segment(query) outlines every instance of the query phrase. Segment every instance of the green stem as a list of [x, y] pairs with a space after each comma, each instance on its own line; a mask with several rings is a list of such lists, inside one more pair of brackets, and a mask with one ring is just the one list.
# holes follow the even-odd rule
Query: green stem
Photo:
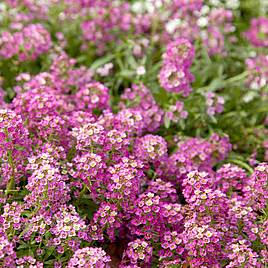
[[87, 186], [84, 184], [82, 191], [80, 192], [79, 199], [80, 200], [88, 189], [87, 190]]
[[249, 165], [237, 159], [229, 159], [231, 160], [227, 160], [230, 162], [236, 164], [245, 169], [252, 174], [254, 171]]
[[[239, 75], [232, 77], [222, 81], [222, 83], [221, 87], [225, 87], [228, 84], [237, 82], [247, 77], [248, 75], [248, 71], [244, 71], [244, 72], [239, 74]], [[212, 82], [210, 85], [203, 87], [197, 89], [198, 92], [201, 93], [205, 91], [211, 90], [210, 89], [210, 88], [213, 87]]]
[[6, 195], [13, 193], [13, 192], [15, 189], [15, 181], [14, 177], [15, 173], [15, 168], [13, 160], [11, 151], [9, 149], [8, 152], [8, 162], [12, 170], [12, 173], [7, 185], [6, 191]]
[[226, 83], [233, 83], [241, 80], [247, 77], [248, 75], [248, 71], [244, 71], [244, 72], [236, 76], [230, 78], [224, 81]]

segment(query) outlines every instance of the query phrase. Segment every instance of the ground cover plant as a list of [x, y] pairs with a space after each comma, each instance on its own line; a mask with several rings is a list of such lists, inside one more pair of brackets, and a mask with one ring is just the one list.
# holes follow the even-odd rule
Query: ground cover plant
[[247, 268], [268, 266], [268, 43], [268, 6], [265, 0], [69, 0], [2, 0], [0, 7], [0, 267], [61, 267], [178, 268], [196, 267], [205, 268]]

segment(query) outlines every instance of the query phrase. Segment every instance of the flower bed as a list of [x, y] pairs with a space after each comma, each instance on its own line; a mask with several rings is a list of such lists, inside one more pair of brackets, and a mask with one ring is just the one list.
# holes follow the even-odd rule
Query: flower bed
[[268, 263], [268, 42], [268, 7], [264, 0], [224, 0], [135, 0], [131, 1], [91, 0], [4, 0], [0, 5], [0, 267], [38, 267], [147, 268], [151, 267], [170, 268], [212, 268], [216, 267], [239, 268], [266, 267]]

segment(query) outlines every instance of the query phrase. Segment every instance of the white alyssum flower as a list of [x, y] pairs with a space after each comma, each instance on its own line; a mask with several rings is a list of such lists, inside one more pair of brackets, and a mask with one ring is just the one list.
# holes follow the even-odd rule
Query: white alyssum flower
[[145, 66], [139, 66], [136, 70], [137, 75], [143, 75], [147, 72], [146, 71], [144, 67]]

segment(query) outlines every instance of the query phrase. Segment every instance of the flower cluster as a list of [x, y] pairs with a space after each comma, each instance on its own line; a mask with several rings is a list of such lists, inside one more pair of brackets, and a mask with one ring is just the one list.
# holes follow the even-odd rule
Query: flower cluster
[[257, 90], [259, 90], [266, 86], [268, 78], [268, 70], [267, 66], [268, 62], [268, 56], [260, 54], [253, 58], [248, 58], [246, 61], [247, 69], [249, 73], [249, 74], [248, 78], [246, 82], [250, 89]]
[[81, 25], [84, 40], [91, 43], [97, 47], [99, 53], [102, 53], [106, 48], [105, 43], [113, 41], [116, 41], [116, 30], [118, 31], [126, 32], [130, 29], [131, 25], [131, 20], [132, 18], [130, 14], [129, 5], [125, 3], [121, 4], [118, 6], [109, 1], [105, 0], [103, 4], [99, 5], [99, 1], [94, 1], [84, 4], [87, 7], [86, 10], [89, 16], [94, 19], [83, 21]]
[[245, 267], [261, 267], [261, 265], [257, 260], [257, 254], [251, 250], [246, 240], [240, 240], [238, 241], [233, 243], [229, 246], [230, 248], [230, 253], [228, 254], [228, 258], [230, 258], [231, 262], [225, 267], [231, 268], [238, 267], [242, 265]]
[[246, 201], [247, 200], [254, 210], [258, 211], [260, 209], [264, 209], [266, 206], [266, 200], [265, 196], [267, 196], [268, 190], [267, 184], [268, 172], [268, 167], [266, 163], [262, 163], [257, 166], [254, 171], [250, 178], [248, 179], [246, 184], [245, 185], [242, 190], [245, 196]]
[[222, 138], [217, 135], [212, 135], [209, 140], [205, 140], [197, 138], [190, 138], [184, 141], [181, 141], [177, 144], [178, 148], [174, 153], [170, 155], [168, 159], [161, 160], [161, 165], [158, 165], [157, 171], [163, 176], [166, 176], [165, 172], [168, 171], [168, 176], [171, 180], [176, 175], [176, 180], [183, 177], [189, 172], [195, 170], [206, 171], [213, 174], [213, 170], [211, 168], [213, 164], [220, 160], [223, 160], [231, 149], [231, 145], [226, 137], [222, 137]]
[[189, 259], [189, 264], [193, 267], [200, 267], [205, 266], [216, 267], [220, 265], [219, 261], [222, 257], [221, 242], [222, 238], [222, 234], [215, 229], [210, 227], [209, 225], [203, 225], [199, 226], [195, 223], [190, 224], [189, 222], [189, 226], [187, 225], [182, 235], [183, 242], [185, 246], [185, 250], [187, 250], [187, 259]]
[[207, 112], [208, 115], [212, 116], [218, 113], [222, 113], [223, 112], [224, 104], [224, 98], [220, 96], [217, 96], [214, 92], [210, 92], [206, 94], [206, 98]]
[[137, 264], [142, 263], [144, 268], [145, 266], [151, 263], [152, 253], [152, 248], [149, 243], [140, 239], [136, 239], [128, 244], [128, 246], [123, 256], [123, 261], [121, 262], [125, 263], [129, 261], [132, 264]]
[[12, 244], [8, 239], [8, 238], [2, 228], [0, 230], [0, 263], [2, 267], [16, 267], [15, 264], [16, 253], [15, 252]]
[[73, 256], [70, 260], [67, 267], [69, 268], [80, 267], [91, 267], [108, 268], [109, 266], [108, 262], [109, 263], [111, 259], [106, 255], [105, 251], [100, 248], [86, 247], [85, 248], [79, 249], [75, 252]]
[[217, 171], [216, 180], [217, 188], [219, 188], [222, 192], [227, 193], [231, 193], [237, 191], [241, 191], [247, 180], [247, 175], [245, 171], [241, 168], [237, 166], [230, 164], [225, 164]]
[[268, 224], [267, 220], [263, 222], [261, 227], [260, 234], [260, 238], [263, 245], [263, 248], [260, 254], [261, 254], [262, 258], [262, 260], [264, 263], [267, 262], [268, 258], [267, 250], [268, 244], [268, 238], [267, 234], [268, 228]]
[[15, 266], [19, 268], [30, 267], [42, 268], [44, 267], [42, 263], [37, 261], [33, 257], [29, 256], [24, 256], [24, 257], [17, 259], [16, 262], [17, 266]]
[[252, 19], [251, 24], [249, 29], [245, 34], [245, 35], [248, 40], [253, 46], [262, 47], [267, 47], [268, 45], [268, 19], [264, 17], [258, 17], [260, 18], [256, 18]]
[[182, 254], [183, 251], [182, 240], [179, 233], [176, 231], [168, 231], [164, 233], [161, 239], [161, 250], [159, 251], [159, 255], [161, 260], [170, 259], [172, 258], [173, 260], [177, 257]]
[[14, 187], [15, 182], [18, 183], [21, 178], [25, 173], [25, 162], [27, 157], [31, 150], [31, 142], [29, 138], [29, 133], [28, 129], [24, 127], [23, 121], [20, 115], [16, 114], [14, 111], [7, 109], [0, 109], [0, 154], [1, 158], [0, 167], [2, 178], [0, 185], [2, 187], [8, 186], [9, 190], [13, 190], [10, 188]]
[[192, 45], [188, 40], [184, 39], [177, 39], [167, 45], [166, 52], [163, 56], [163, 62], [161, 70], [159, 74], [159, 78], [161, 86], [167, 91], [170, 92], [181, 93], [185, 96], [189, 95], [191, 91], [190, 83], [192, 82], [194, 78], [189, 69], [192, 63], [194, 56], [194, 49]]
[[185, 110], [184, 109], [184, 103], [180, 101], [175, 101], [177, 102], [173, 105], [171, 105], [168, 107], [168, 111], [165, 112], [165, 118], [166, 118], [171, 121], [175, 123], [178, 123], [180, 120], [185, 119], [187, 118], [188, 114], [189, 113]]
[[80, 111], [92, 111], [95, 109], [108, 109], [109, 107], [109, 92], [107, 88], [103, 85], [99, 83], [95, 82], [96, 83], [93, 82], [85, 85], [78, 90], [75, 97], [75, 107]]
[[143, 235], [147, 238], [145, 239], [150, 239], [157, 235], [161, 227], [159, 220], [158, 214], [160, 214], [160, 207], [159, 205], [160, 201], [160, 197], [154, 194], [154, 193], [149, 192], [145, 194], [142, 194], [136, 202], [135, 202], [132, 214], [136, 216], [132, 218], [132, 219], [129, 227], [132, 232], [137, 235]]
[[175, 203], [178, 197], [177, 196], [176, 190], [173, 184], [169, 182], [167, 182], [159, 178], [154, 181], [150, 181], [148, 184], [148, 188], [147, 191], [150, 192], [151, 192], [159, 196], [161, 201], [166, 201], [171, 203]]
[[104, 232], [106, 232], [109, 237], [109, 239], [113, 241], [115, 238], [115, 233], [121, 225], [120, 220], [123, 218], [120, 214], [120, 212], [115, 204], [107, 203], [102, 203], [98, 210], [98, 211], [95, 212], [91, 225], [90, 229], [90, 235], [93, 240], [104, 240]]
[[146, 130], [151, 132], [157, 130], [162, 122], [163, 112], [159, 106], [156, 102], [149, 89], [142, 84], [138, 85], [133, 84], [131, 88], [127, 88], [124, 92], [120, 97], [121, 101], [119, 105], [122, 108], [131, 108], [141, 112], [143, 117], [145, 131]]
[[[202, 29], [201, 39], [202, 37], [204, 44], [207, 48], [209, 54], [212, 55], [222, 54], [226, 55], [225, 43], [225, 39], [228, 38], [228, 34], [234, 31], [235, 28], [232, 22], [233, 20], [233, 12], [230, 10], [223, 7], [219, 7], [215, 8], [212, 8], [208, 14], [206, 9], [201, 10], [201, 16], [198, 20], [198, 24]], [[205, 14], [202, 14], [202, 10], [203, 12]]]
[[166, 157], [167, 155], [167, 144], [165, 140], [160, 136], [157, 136], [149, 134], [137, 139], [136, 140], [136, 144], [135, 142], [134, 148], [136, 156], [141, 156], [141, 159], [145, 161], [152, 162], [158, 161], [162, 158]]
[[30, 192], [25, 198], [26, 203], [31, 206], [38, 206], [42, 205], [44, 207], [49, 206], [52, 210], [54, 206], [58, 206], [59, 204], [63, 204], [70, 199], [69, 194], [69, 188], [66, 182], [68, 179], [66, 176], [61, 174], [58, 164], [53, 157], [52, 157], [47, 153], [44, 152], [39, 155], [29, 158], [29, 163], [26, 169], [32, 171], [31, 177], [29, 175], [28, 182], [26, 189]]
[[16, 56], [19, 61], [34, 60], [40, 55], [48, 51], [52, 45], [50, 35], [48, 31], [40, 24], [31, 24], [21, 29], [23, 30], [13, 33], [7, 32], [3, 32], [0, 37], [0, 56], [8, 59]]
[[141, 169], [144, 166], [140, 162], [133, 159], [124, 157], [118, 164], [112, 165], [107, 169], [107, 175], [111, 178], [107, 183], [106, 193], [104, 194], [108, 199], [113, 200], [121, 200], [122, 204], [120, 205], [125, 205], [129, 206], [129, 203], [133, 202], [133, 201], [139, 192], [141, 181], [142, 181], [143, 173]]

